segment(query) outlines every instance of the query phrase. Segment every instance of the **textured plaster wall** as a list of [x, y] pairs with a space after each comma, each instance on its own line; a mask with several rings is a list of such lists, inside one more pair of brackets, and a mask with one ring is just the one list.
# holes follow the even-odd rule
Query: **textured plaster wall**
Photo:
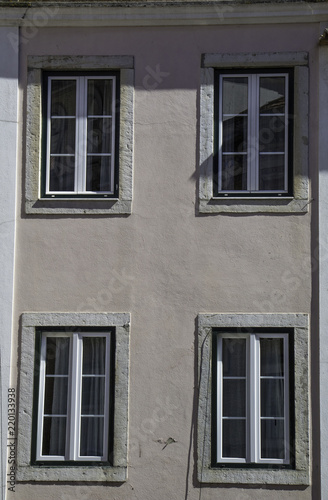
[[[126, 217], [86, 216], [25, 216], [23, 202], [19, 208], [22, 216], [18, 222], [15, 326], [17, 331], [21, 312], [93, 312], [131, 312], [129, 467], [127, 482], [119, 487], [87, 485], [18, 484], [16, 496], [19, 500], [67, 499], [164, 500], [206, 500], [223, 497], [227, 500], [307, 500], [311, 498], [311, 488], [292, 489], [232, 488], [202, 486], [201, 491], [195, 482], [196, 364], [196, 316], [202, 312], [310, 312], [311, 277], [310, 272], [310, 215], [276, 215], [235, 216], [225, 215], [198, 216], [196, 210], [198, 141], [197, 128], [201, 54], [217, 52], [264, 51], [310, 51], [310, 67], [316, 50], [317, 28], [313, 26], [254, 27], [144, 28], [40, 29], [35, 37], [22, 47], [21, 64], [21, 113], [24, 118], [24, 93], [27, 55], [82, 55], [133, 55], [135, 59], [134, 185], [132, 215]], [[21, 201], [24, 188], [18, 185], [18, 197]], [[24, 163], [19, 168], [20, 178], [24, 178]], [[176, 441], [163, 448], [169, 436]], [[310, 96], [317, 88], [311, 83]]]

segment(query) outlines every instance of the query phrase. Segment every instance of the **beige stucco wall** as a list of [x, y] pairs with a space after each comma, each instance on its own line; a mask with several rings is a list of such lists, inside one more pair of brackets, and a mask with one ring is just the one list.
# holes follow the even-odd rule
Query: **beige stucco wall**
[[[23, 185], [18, 184], [18, 213], [22, 215], [17, 224], [15, 320], [18, 332], [21, 312], [108, 312], [131, 312], [130, 437], [128, 481], [121, 486], [79, 485], [26, 484], [17, 486], [15, 496], [21, 500], [67, 499], [165, 500], [205, 500], [222, 497], [228, 500], [288, 500], [312, 499], [311, 488], [286, 490], [250, 488], [198, 487], [195, 482], [196, 348], [195, 319], [200, 312], [311, 312], [310, 226], [311, 212], [304, 215], [198, 216], [196, 208], [198, 138], [197, 125], [201, 54], [214, 52], [283, 51], [309, 51], [310, 70], [316, 66], [318, 25], [271, 25], [264, 27], [254, 26], [123, 28], [43, 28], [22, 47], [20, 74], [21, 106], [21, 126], [19, 140], [24, 158], [24, 90], [26, 86], [26, 55], [133, 55], [135, 59], [135, 120], [133, 214], [127, 217], [55, 216], [24, 216]], [[314, 77], [310, 81], [310, 102], [316, 102], [316, 83]], [[158, 66], [163, 73], [157, 82], [150, 75]], [[163, 444], [170, 436], [177, 441], [163, 449]], [[310, 122], [315, 120], [316, 106], [310, 108]], [[315, 158], [310, 147], [310, 176]], [[315, 129], [310, 127], [310, 145], [314, 143]], [[18, 168], [19, 179], [24, 178], [24, 164]], [[16, 343], [12, 366], [16, 366]]]

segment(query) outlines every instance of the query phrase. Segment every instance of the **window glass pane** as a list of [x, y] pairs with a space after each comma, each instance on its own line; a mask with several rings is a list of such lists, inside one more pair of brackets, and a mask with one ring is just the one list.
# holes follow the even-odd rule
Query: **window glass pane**
[[99, 119], [89, 118], [88, 121], [88, 129], [87, 152], [90, 153], [111, 153], [112, 149], [112, 119], [110, 118]]
[[76, 122], [75, 118], [52, 118], [51, 121], [51, 145], [50, 150], [51, 154], [66, 154], [75, 155], [75, 128]]
[[81, 427], [80, 456], [103, 456], [103, 448], [104, 426], [104, 417], [82, 417], [81, 422]]
[[56, 415], [66, 415], [67, 411], [67, 403], [68, 381], [68, 377], [64, 376], [59, 377], [47, 376], [45, 382], [45, 400], [44, 413], [50, 415], [52, 414]]
[[224, 152], [247, 152], [247, 125], [248, 121], [247, 117], [239, 116], [234, 117], [223, 117], [223, 127], [222, 150]]
[[50, 158], [50, 191], [74, 191], [75, 162], [75, 156], [56, 157], [54, 156]]
[[259, 148], [260, 152], [278, 152], [285, 153], [285, 126], [283, 117], [269, 116], [261, 116], [259, 120]]
[[280, 76], [278, 77], [270, 76], [272, 77], [260, 77], [260, 113], [285, 113], [285, 77]]
[[223, 376], [231, 376], [244, 377], [246, 374], [246, 339], [222, 338], [222, 349], [223, 371]]
[[268, 154], [264, 155], [260, 154], [259, 159], [259, 190], [272, 190], [284, 191], [285, 187], [285, 156], [277, 154], [273, 155]]
[[281, 338], [260, 338], [260, 356], [261, 376], [283, 376], [284, 374], [283, 351], [284, 353], [284, 340]]
[[284, 381], [281, 379], [261, 379], [261, 416], [282, 417], [284, 416]]
[[69, 362], [69, 343], [70, 339], [67, 337], [46, 337], [46, 375], [52, 374], [63, 375], [68, 374]]
[[112, 191], [111, 182], [111, 156], [89, 156], [87, 159], [87, 191]]
[[93, 415], [104, 415], [105, 384], [105, 376], [94, 376], [97, 375], [105, 375], [106, 337], [83, 337], [83, 356], [82, 371], [83, 375], [82, 380], [82, 406], [81, 411], [82, 415], [88, 414]]
[[248, 114], [248, 77], [223, 77], [223, 87], [222, 91], [223, 95], [223, 114]]
[[99, 116], [108, 115], [112, 115], [112, 103], [113, 79], [98, 79], [90, 80], [89, 78], [88, 83], [88, 115]]
[[76, 80], [51, 80], [51, 116], [76, 116]]
[[105, 377], [95, 377], [83, 376], [82, 381], [82, 406], [81, 411], [82, 415], [103, 415], [104, 413], [105, 384]]
[[105, 366], [106, 344], [106, 337], [83, 337], [83, 357], [82, 374], [105, 374]]
[[246, 420], [231, 420], [223, 419], [223, 427], [222, 431], [223, 437], [222, 456], [225, 458], [246, 458]]
[[284, 440], [284, 420], [277, 420], [271, 419], [269, 420], [261, 420], [261, 458], [266, 459], [285, 459]]
[[226, 191], [233, 190], [247, 190], [247, 155], [222, 155], [222, 176], [221, 180], [222, 184], [222, 190]]
[[223, 417], [238, 417], [245, 416], [246, 406], [246, 383], [245, 379], [223, 379]]
[[46, 455], [65, 456], [66, 427], [66, 417], [45, 417], [43, 427], [43, 435], [42, 454]]

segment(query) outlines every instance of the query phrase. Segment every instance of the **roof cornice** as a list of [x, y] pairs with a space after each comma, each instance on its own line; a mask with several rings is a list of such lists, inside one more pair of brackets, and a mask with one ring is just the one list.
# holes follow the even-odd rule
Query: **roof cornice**
[[217, 2], [181, 2], [165, 2], [161, 1], [153, 2], [89, 2], [19, 2], [11, 1], [10, 6], [5, 2], [0, 3], [0, 26], [34, 26], [40, 28], [44, 27], [69, 26], [85, 27], [100, 26], [154, 26], [187, 25], [258, 24], [328, 22], [328, 1], [320, 2], [265, 2], [261, 3]]

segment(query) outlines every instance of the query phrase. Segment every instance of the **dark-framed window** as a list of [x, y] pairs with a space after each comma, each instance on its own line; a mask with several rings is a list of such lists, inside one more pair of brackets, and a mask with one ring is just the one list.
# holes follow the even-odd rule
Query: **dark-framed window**
[[213, 196], [226, 197], [280, 197], [293, 195], [293, 85], [293, 69], [272, 69], [257, 70], [247, 69], [215, 70], [214, 120], [215, 124], [215, 145], [213, 168]]
[[115, 328], [82, 328], [45, 328], [36, 330], [36, 350], [34, 383], [33, 436], [32, 463], [39, 465], [48, 465], [64, 463], [78, 465], [112, 465], [113, 451], [115, 340]]
[[42, 170], [41, 197], [47, 198], [117, 198], [119, 190], [118, 180], [119, 176], [119, 153], [120, 75], [118, 71], [105, 72], [43, 72], [42, 105], [43, 124], [42, 131]]
[[294, 468], [294, 409], [292, 404], [294, 383], [293, 338], [293, 329], [251, 328], [213, 328], [213, 370], [212, 379], [213, 383], [212, 402], [212, 467], [245, 467]]

